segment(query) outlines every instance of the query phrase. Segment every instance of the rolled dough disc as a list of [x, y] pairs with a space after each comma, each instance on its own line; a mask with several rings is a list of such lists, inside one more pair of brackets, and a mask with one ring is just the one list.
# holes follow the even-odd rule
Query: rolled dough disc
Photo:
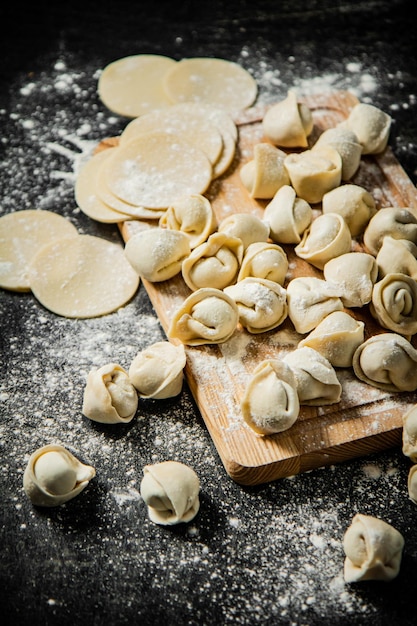
[[30, 286], [28, 272], [28, 267], [32, 259], [43, 246], [53, 240], [68, 236], [77, 235], [77, 230], [73, 224], [61, 215], [45, 210], [30, 209], [18, 211], [0, 217], [0, 288], [16, 291], [30, 291]]
[[136, 205], [154, 209], [161, 209], [166, 208], [181, 196], [193, 194], [204, 194], [212, 179], [212, 166], [204, 152], [176, 135], [162, 132], [153, 132], [141, 135], [113, 150], [106, 165], [107, 169], [107, 184], [110, 191], [125, 202]]
[[139, 277], [126, 259], [123, 248], [119, 245], [91, 235], [79, 235], [59, 239], [44, 246], [33, 259], [29, 269], [29, 278], [33, 294], [44, 307], [56, 314], [71, 318], [88, 318], [100, 316], [113, 312], [129, 301], [135, 293], [139, 285]]
[[250, 73], [238, 64], [224, 59], [195, 57], [197, 58], [183, 59], [170, 68], [165, 76], [163, 82], [167, 95], [174, 103], [187, 101], [198, 102], [215, 105], [226, 110], [233, 116], [242, 110], [250, 106], [255, 101], [257, 94], [257, 83]]
[[164, 108], [172, 104], [163, 87], [163, 79], [167, 71], [178, 62], [173, 59], [160, 55], [152, 55], [140, 54], [121, 58], [111, 63], [104, 68], [98, 80], [98, 95], [107, 108], [120, 115], [134, 118], [156, 109]]

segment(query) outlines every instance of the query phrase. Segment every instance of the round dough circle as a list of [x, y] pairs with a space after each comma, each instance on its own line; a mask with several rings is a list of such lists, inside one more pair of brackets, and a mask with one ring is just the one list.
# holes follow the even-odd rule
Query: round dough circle
[[107, 108], [120, 115], [134, 118], [153, 110], [170, 106], [171, 102], [167, 96], [163, 86], [163, 79], [168, 71], [177, 63], [174, 59], [160, 55], [152, 55], [140, 54], [121, 58], [111, 63], [104, 68], [98, 80], [98, 95]]
[[122, 247], [98, 237], [87, 235], [78, 235], [57, 240], [44, 246], [33, 259], [29, 269], [30, 284], [34, 295], [43, 306], [54, 313], [68, 318], [89, 318], [104, 315], [118, 309], [132, 298], [139, 285], [139, 277], [127, 260]]
[[69, 236], [78, 235], [75, 227], [69, 220], [58, 214], [45, 210], [29, 209], [14, 212], [0, 217], [0, 288], [16, 291], [30, 291], [30, 285], [28, 273], [28, 267], [32, 259], [43, 246], [53, 240]]
[[164, 79], [164, 86], [169, 98], [174, 102], [182, 102], [186, 101], [207, 103], [218, 106], [228, 111], [233, 115], [253, 104], [257, 95], [257, 86], [256, 82], [249, 72], [236, 63], [222, 59], [197, 57], [195, 58], [183, 59], [169, 69]]
[[110, 157], [108, 171], [109, 176], [107, 182], [109, 190], [124, 201], [133, 205], [142, 205], [148, 208], [166, 208], [181, 196], [197, 193], [203, 194], [211, 182], [212, 174], [212, 167], [206, 155], [199, 149], [175, 135], [162, 132], [154, 132], [144, 134], [119, 147]]

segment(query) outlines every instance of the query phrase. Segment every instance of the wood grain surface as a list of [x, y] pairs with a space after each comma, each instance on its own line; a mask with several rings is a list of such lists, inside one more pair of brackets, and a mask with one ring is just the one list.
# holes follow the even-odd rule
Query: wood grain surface
[[[343, 388], [341, 401], [334, 405], [319, 407], [302, 406], [298, 420], [289, 430], [270, 436], [259, 436], [244, 423], [240, 410], [240, 400], [252, 371], [258, 363], [268, 357], [281, 358], [296, 347], [302, 336], [296, 333], [288, 318], [279, 328], [259, 335], [252, 335], [239, 327], [231, 339], [224, 344], [186, 348], [187, 359], [186, 372], [187, 381], [228, 475], [239, 484], [254, 485], [365, 455], [401, 444], [402, 414], [414, 403], [411, 393], [387, 393], [359, 381], [351, 368], [338, 369], [337, 374]], [[265, 140], [260, 122], [266, 109], [260, 105], [247, 111], [236, 121], [239, 128], [239, 140], [235, 160], [226, 174], [213, 182], [206, 194], [211, 202], [219, 222], [232, 213], [249, 212], [262, 217], [267, 201], [252, 200], [240, 180], [239, 171], [242, 164], [252, 158], [254, 144]], [[378, 208], [392, 206], [417, 208], [416, 189], [388, 147], [381, 155], [363, 157], [359, 168], [351, 182], [362, 186], [372, 193]], [[314, 127], [310, 140], [311, 146], [322, 131], [344, 120], [353, 106], [358, 102], [353, 94], [342, 91], [311, 95], [303, 99], [313, 113]], [[142, 281], [163, 327], [166, 332], [174, 312], [191, 292], [179, 274], [172, 279], [161, 283]], [[289, 269], [285, 285], [295, 276], [312, 275], [322, 277], [322, 272], [296, 257], [291, 246], [282, 246], [288, 255]], [[155, 226], [157, 222], [134, 220], [119, 224], [125, 242], [140, 229]], [[353, 313], [365, 322], [365, 338], [382, 331], [366, 307]], [[361, 241], [355, 241], [354, 250], [362, 250]]]

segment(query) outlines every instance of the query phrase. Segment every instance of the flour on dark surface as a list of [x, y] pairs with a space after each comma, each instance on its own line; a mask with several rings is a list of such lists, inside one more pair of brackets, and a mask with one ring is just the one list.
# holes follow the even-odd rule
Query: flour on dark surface
[[[2, 293], [2, 356], [0, 445], [2, 453], [2, 528], [15, 527], [15, 541], [2, 546], [2, 587], [10, 599], [6, 608], [23, 624], [29, 623], [26, 603], [36, 589], [39, 604], [31, 609], [31, 624], [82, 623], [77, 596], [89, 597], [99, 616], [111, 624], [171, 622], [180, 613], [182, 624], [325, 624], [328, 616], [339, 615], [342, 623], [358, 624], [371, 621], [392, 598], [401, 605], [401, 584], [408, 577], [415, 575], [415, 510], [407, 497], [406, 480], [408, 465], [399, 449], [252, 488], [238, 486], [228, 478], [186, 384], [180, 397], [164, 401], [140, 401], [137, 416], [129, 426], [103, 426], [88, 421], [81, 412], [83, 390], [88, 370], [111, 361], [127, 368], [140, 349], [166, 338], [142, 285], [132, 301], [115, 313], [86, 321], [61, 318], [43, 309], [30, 294]], [[96, 86], [100, 68], [63, 51], [47, 61], [43, 72], [17, 78], [10, 90], [10, 106], [0, 111], [4, 155], [0, 165], [2, 181], [1, 214], [31, 208], [54, 210], [69, 219], [80, 231], [122, 243], [117, 227], [95, 223], [80, 212], [74, 201], [74, 182], [80, 167], [100, 139], [119, 134], [126, 122], [106, 111], [97, 99]], [[335, 71], [320, 74], [307, 65], [301, 77], [296, 53], [277, 62], [260, 49], [245, 44], [237, 58], [258, 81], [261, 102], [268, 103], [281, 98], [294, 86], [300, 95], [331, 89], [351, 89], [363, 102], [378, 103], [379, 70], [361, 60], [349, 59]], [[356, 511], [378, 516], [393, 524], [406, 538], [406, 554], [400, 577], [388, 587], [369, 584], [359, 587], [344, 584], [342, 536]], [[43, 511], [33, 507], [22, 492], [22, 475], [29, 456], [36, 448], [50, 442], [60, 443], [96, 468], [97, 476], [80, 496], [58, 509]], [[168, 459], [180, 460], [194, 468], [201, 480], [201, 511], [190, 524], [168, 529], [151, 524], [139, 492], [143, 465]], [[395, 106], [417, 108], [413, 93], [390, 109], [395, 124]], [[20, 596], [13, 600], [14, 580], [7, 577], [10, 569], [19, 580]], [[397, 137], [398, 159], [404, 149], [416, 151], [415, 145], [402, 145]]]

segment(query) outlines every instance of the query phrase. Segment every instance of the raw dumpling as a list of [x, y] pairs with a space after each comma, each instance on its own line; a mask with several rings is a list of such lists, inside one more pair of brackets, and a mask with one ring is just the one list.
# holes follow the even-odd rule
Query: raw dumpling
[[340, 155], [334, 148], [329, 145], [323, 145], [323, 146], [297, 153], [290, 153], [285, 159], [284, 163], [289, 175], [291, 184], [294, 188], [297, 195], [312, 204], [320, 203], [325, 193], [339, 186], [341, 182], [342, 161]]
[[267, 242], [269, 235], [269, 224], [253, 214], [247, 213], [236, 213], [225, 218], [221, 221], [218, 227], [218, 232], [226, 233], [232, 237], [236, 237], [242, 240], [244, 251], [251, 244], [257, 242]]
[[211, 287], [217, 289], [222, 289], [236, 281], [243, 255], [243, 243], [240, 238], [232, 236], [225, 232], [215, 232], [209, 237], [207, 241], [194, 248], [189, 255], [182, 263], [182, 275], [185, 282], [190, 289], [194, 291], [198, 289]]
[[359, 142], [354, 132], [347, 128], [340, 126], [336, 127], [326, 129], [319, 137], [313, 147], [319, 147], [325, 145], [329, 145], [336, 149], [340, 155], [342, 160], [342, 169], [341, 176], [343, 181], [349, 181], [358, 170], [360, 164], [362, 152], [362, 146]]
[[132, 362], [129, 369], [129, 379], [138, 392], [140, 397], [148, 399], [163, 399], [177, 396], [182, 390], [186, 360], [184, 346], [180, 344], [176, 346], [167, 341], [163, 341], [155, 343], [138, 353]]
[[325, 265], [329, 260], [351, 251], [352, 245], [352, 238], [348, 226], [342, 216], [336, 213], [328, 213], [319, 215], [305, 231], [300, 242], [294, 249], [297, 256], [307, 261], [319, 269], [323, 269]]
[[122, 367], [115, 363], [109, 363], [99, 368], [90, 371], [88, 375], [83, 397], [83, 403], [82, 412], [88, 418], [96, 422], [112, 424], [119, 423], [129, 423], [133, 418], [136, 412], [138, 404], [138, 396], [135, 388], [129, 378], [128, 374]]
[[414, 404], [403, 416], [402, 453], [409, 458], [413, 463], [417, 463], [417, 404]]
[[270, 236], [276, 243], [289, 244], [296, 244], [300, 242], [303, 233], [311, 223], [313, 216], [313, 212], [311, 207], [303, 198], [297, 198], [295, 190], [289, 185], [284, 185], [275, 195], [271, 201], [265, 208], [264, 215], [264, 220], [269, 224], [270, 230]]
[[286, 319], [288, 312], [285, 289], [276, 282], [265, 279], [248, 277], [231, 286], [225, 288], [224, 292], [228, 295], [236, 302], [239, 313], [239, 321], [244, 328], [254, 334], [268, 331], [280, 325]]
[[294, 424], [298, 417], [300, 408], [295, 377], [290, 367], [281, 361], [268, 359], [259, 364], [254, 370], [241, 402], [241, 407], [244, 420], [258, 435], [269, 435], [287, 430]]
[[408, 480], [408, 493], [409, 497], [414, 504], [417, 504], [417, 464], [415, 464], [409, 469]]
[[208, 237], [216, 230], [217, 224], [215, 215], [212, 208], [211, 204], [207, 198], [199, 194], [194, 194], [183, 197], [169, 206], [166, 211], [159, 220], [160, 227], [183, 232], [189, 238], [190, 248], [193, 249], [207, 240]]
[[372, 298], [373, 287], [378, 277], [378, 267], [375, 258], [370, 254], [363, 252], [349, 252], [329, 260], [325, 265], [323, 269], [324, 278], [338, 292], [343, 303], [347, 307], [361, 307], [369, 303]]
[[165, 525], [171, 525], [191, 521], [199, 511], [200, 503], [199, 499], [200, 483], [198, 476], [192, 468], [182, 463], [175, 461], [166, 461], [150, 465], [146, 465], [143, 470], [143, 476], [140, 487], [140, 494], [148, 508], [149, 519], [156, 524]]
[[338, 213], [343, 217], [348, 226], [351, 233], [352, 237], [356, 237], [363, 233], [371, 218], [377, 212], [375, 201], [372, 195], [365, 189], [359, 185], [351, 184], [345, 184], [328, 192], [323, 196], [322, 203], [322, 209], [323, 213]]
[[417, 351], [408, 340], [401, 335], [393, 333], [381, 333], [370, 338], [360, 345], [354, 354], [352, 363], [355, 375], [361, 380], [373, 386], [389, 392], [413, 391], [417, 390]]
[[362, 155], [381, 153], [386, 148], [388, 141], [391, 123], [391, 117], [380, 109], [370, 104], [362, 103], [358, 103], [353, 108], [343, 125], [353, 131], [362, 147]]
[[151, 282], [159, 282], [167, 280], [181, 272], [182, 264], [185, 258], [187, 258], [191, 251], [189, 239], [187, 235], [181, 231], [172, 230], [159, 227], [155, 227], [141, 231], [133, 235], [127, 242], [125, 248], [125, 254], [127, 259], [138, 275]]
[[284, 165], [285, 153], [269, 143], [259, 143], [254, 146], [254, 158], [243, 165], [240, 171], [240, 177], [244, 186], [248, 191], [251, 197], [261, 199], [271, 199], [281, 186], [290, 184], [289, 177]]
[[326, 316], [307, 337], [300, 341], [297, 347], [307, 346], [314, 349], [324, 356], [334, 367], [350, 367], [352, 364], [353, 356], [356, 350], [364, 341], [364, 322], [356, 320], [350, 315], [343, 311], [335, 311]]
[[299, 401], [301, 405], [319, 406], [333, 404], [340, 401], [342, 390], [342, 386], [332, 365], [325, 357], [316, 350], [310, 347], [306, 346], [304, 347], [299, 347], [285, 356], [283, 360], [292, 370], [296, 379]]
[[220, 344], [232, 336], [237, 327], [239, 315], [237, 306], [233, 299], [221, 290], [210, 288], [203, 288], [193, 292], [176, 312], [171, 322], [168, 332], [168, 339], [176, 339], [187, 345]]
[[343, 304], [336, 290], [324, 280], [319, 278], [309, 276], [293, 278], [287, 285], [288, 314], [297, 332], [302, 334], [307, 333], [314, 329], [326, 316], [332, 312], [343, 309]]
[[379, 278], [383, 278], [387, 273], [398, 273], [405, 274], [417, 280], [417, 245], [411, 241], [400, 239], [396, 239], [387, 235], [383, 238], [382, 244], [376, 257]]
[[305, 149], [308, 145], [307, 137], [312, 133], [314, 123], [311, 111], [305, 104], [297, 101], [297, 97], [295, 92], [290, 89], [285, 99], [271, 106], [264, 116], [262, 124], [264, 134], [273, 144], [284, 147], [291, 148], [300, 147]]
[[95, 475], [95, 468], [82, 463], [62, 445], [50, 444], [42, 447], [33, 452], [30, 457], [24, 473], [23, 482], [24, 491], [33, 504], [42, 507], [51, 507], [58, 506], [74, 498], [84, 490]]
[[289, 265], [287, 256], [282, 247], [277, 244], [268, 242], [256, 242], [249, 245], [246, 250], [242, 261], [238, 276], [238, 281], [248, 277], [261, 278], [274, 281], [281, 285], [284, 284]]
[[415, 279], [404, 274], [390, 273], [374, 285], [370, 307], [370, 312], [384, 328], [405, 336], [411, 336], [417, 333], [417, 283]]
[[356, 514], [353, 518], [351, 524], [345, 533], [343, 540], [343, 548], [346, 556], [344, 564], [344, 578], [347, 583], [356, 582], [364, 580], [378, 580], [389, 581], [395, 578], [399, 573], [404, 545], [404, 539], [400, 532], [386, 522], [372, 516], [360, 514]]
[[406, 208], [402, 208], [387, 207], [378, 210], [376, 214], [371, 218], [364, 232], [363, 239], [365, 245], [369, 252], [376, 257], [383, 243], [384, 237], [387, 236], [397, 239], [407, 240], [417, 244], [417, 218], [411, 211]]

